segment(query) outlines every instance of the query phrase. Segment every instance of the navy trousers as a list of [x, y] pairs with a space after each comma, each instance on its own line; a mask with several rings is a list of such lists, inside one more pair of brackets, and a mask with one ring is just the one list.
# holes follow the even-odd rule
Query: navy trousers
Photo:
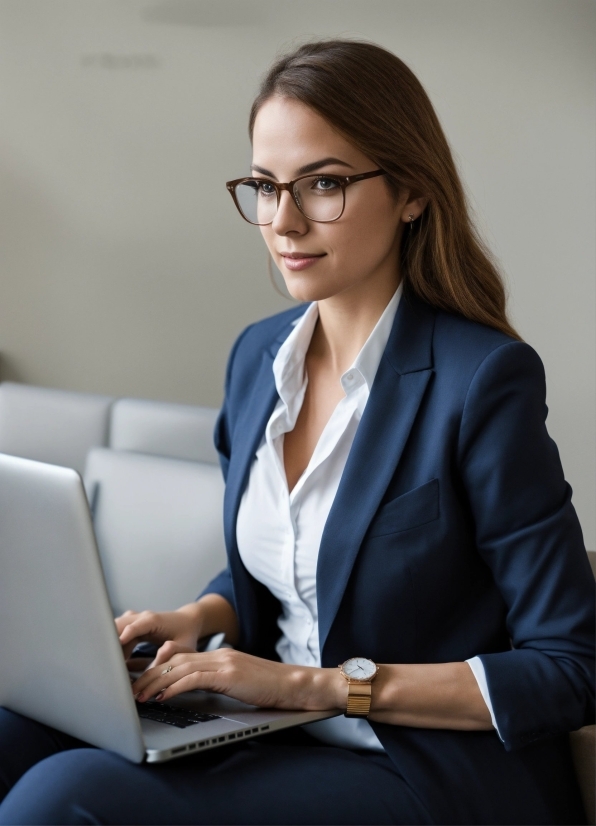
[[428, 824], [433, 823], [423, 803], [417, 799], [385, 754], [325, 746], [297, 728], [161, 764], [133, 764], [111, 752], [98, 749], [5, 709], [0, 711], [0, 824], [232, 824]]

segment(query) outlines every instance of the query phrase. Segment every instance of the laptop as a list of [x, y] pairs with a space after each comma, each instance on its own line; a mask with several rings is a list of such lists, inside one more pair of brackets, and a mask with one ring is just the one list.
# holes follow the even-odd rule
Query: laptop
[[89, 509], [81, 477], [71, 469], [0, 454], [0, 663], [0, 705], [99, 747], [113, 751], [134, 762], [161, 762], [275, 731], [336, 716], [339, 712], [307, 712], [257, 708], [219, 694], [201, 691], [186, 692], [164, 704], [155, 703], [135, 704], [107, 593]]

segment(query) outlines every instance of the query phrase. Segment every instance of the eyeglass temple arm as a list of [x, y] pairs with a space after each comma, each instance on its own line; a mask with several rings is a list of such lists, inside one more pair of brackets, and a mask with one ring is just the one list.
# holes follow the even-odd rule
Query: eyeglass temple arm
[[346, 184], [350, 184], [365, 179], [387, 174], [385, 170], [379, 169], [371, 172], [363, 173], [351, 176], [345, 176]]

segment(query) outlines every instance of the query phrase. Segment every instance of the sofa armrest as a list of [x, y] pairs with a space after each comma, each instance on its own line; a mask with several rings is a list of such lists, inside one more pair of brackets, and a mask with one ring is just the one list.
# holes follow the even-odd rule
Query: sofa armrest
[[596, 824], [596, 791], [595, 787], [596, 767], [596, 725], [590, 725], [570, 733], [570, 744], [577, 777], [587, 818], [589, 824]]

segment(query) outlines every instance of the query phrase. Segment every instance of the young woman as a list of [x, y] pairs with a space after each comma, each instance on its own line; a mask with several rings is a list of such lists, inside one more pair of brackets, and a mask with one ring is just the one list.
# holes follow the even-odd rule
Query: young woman
[[[136, 766], [5, 711], [0, 722], [0, 780], [7, 795], [0, 809], [0, 823], [553, 823], [585, 823], [568, 749], [568, 732], [593, 721], [594, 583], [555, 446], [545, 430], [545, 385], [541, 361], [508, 324], [502, 282], [470, 224], [462, 188], [442, 129], [421, 84], [398, 58], [373, 44], [338, 40], [306, 44], [273, 65], [251, 110], [252, 176], [227, 183], [239, 211], [259, 229], [297, 307], [245, 329], [231, 352], [216, 440], [226, 481], [224, 518], [229, 565], [196, 602], [169, 613], [128, 613], [116, 620], [126, 657], [140, 640], [158, 643], [158, 657], [132, 688], [140, 702], [198, 688], [221, 692], [256, 705], [350, 712], [299, 730], [231, 746], [162, 766]], [[197, 654], [197, 639], [222, 630], [236, 649]]]

